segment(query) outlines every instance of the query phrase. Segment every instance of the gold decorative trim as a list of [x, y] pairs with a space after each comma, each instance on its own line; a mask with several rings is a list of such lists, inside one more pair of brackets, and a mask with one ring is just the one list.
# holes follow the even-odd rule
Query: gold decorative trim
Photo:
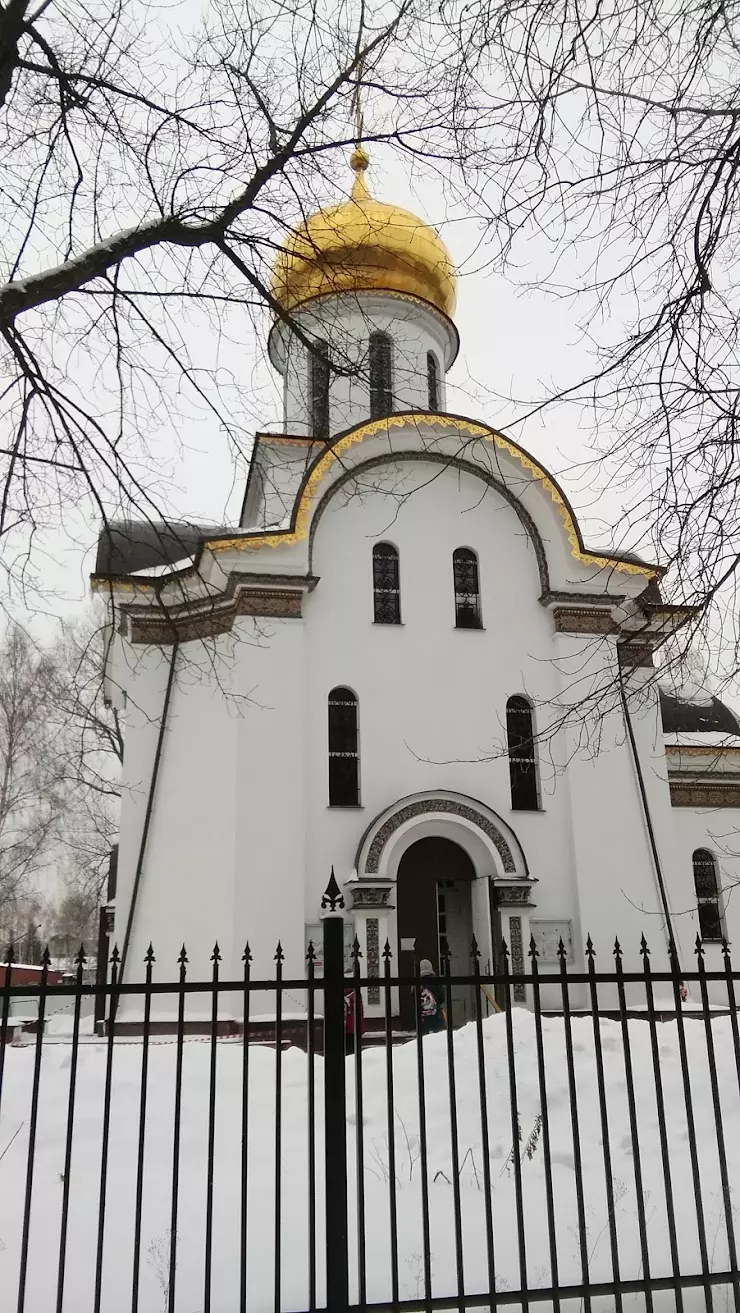
[[674, 807], [685, 807], [709, 809], [740, 809], [740, 782], [713, 783], [709, 784], [697, 782], [681, 782], [675, 781], [669, 783], [671, 804]]
[[308, 534], [311, 503], [322, 480], [333, 462], [357, 443], [394, 429], [410, 427], [414, 423], [422, 423], [434, 427], [450, 429], [490, 442], [513, 458], [539, 482], [554, 504], [563, 522], [572, 556], [579, 562], [632, 575], [640, 575], [650, 579], [660, 577], [663, 572], [659, 567], [643, 565], [612, 557], [590, 553], [582, 549], [575, 518], [563, 495], [543, 468], [530, 456], [515, 444], [487, 426], [472, 421], [437, 413], [417, 412], [411, 414], [407, 412], [371, 421], [352, 430], [336, 441], [319, 459], [306, 480], [298, 504], [293, 529], [253, 538], [239, 537], [205, 541], [204, 547], [214, 552], [233, 550], [255, 550], [265, 547], [287, 546], [303, 540]]
[[[148, 595], [157, 585], [152, 578], [139, 581], [118, 576], [92, 575], [90, 581], [91, 591], [98, 592], [108, 591], [113, 592], [130, 592], [135, 594]], [[160, 576], [161, 582], [170, 582], [171, 576], [169, 575]]]
[[591, 635], [596, 634], [614, 634], [618, 629], [609, 612], [604, 609], [597, 610], [585, 608], [566, 608], [558, 607], [553, 610], [554, 621], [556, 632]]
[[269, 445], [276, 444], [293, 446], [325, 448], [328, 444], [326, 440], [316, 438], [308, 435], [305, 436], [279, 433], [261, 432], [255, 435], [255, 443], [262, 445]]

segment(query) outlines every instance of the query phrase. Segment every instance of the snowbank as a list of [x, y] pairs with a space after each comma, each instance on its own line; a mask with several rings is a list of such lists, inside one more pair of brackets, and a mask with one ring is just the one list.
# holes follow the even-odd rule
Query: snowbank
[[[43, 1054], [26, 1313], [46, 1313], [55, 1303], [71, 1047], [54, 1043]], [[142, 1045], [129, 1042], [115, 1046], [103, 1295], [104, 1313], [130, 1313]], [[88, 1042], [80, 1047], [64, 1310], [92, 1309], [100, 1175], [101, 1127], [106, 1045]], [[172, 1167], [175, 1043], [150, 1044], [144, 1199], [141, 1240], [140, 1313], [161, 1313], [166, 1306]], [[177, 1313], [201, 1313], [203, 1306], [204, 1236], [210, 1043], [191, 1041], [185, 1044], [176, 1293]], [[215, 1149], [212, 1313], [233, 1313], [239, 1306], [241, 1091], [241, 1042], [226, 1039], [218, 1044], [218, 1088]], [[250, 1051], [250, 1139], [248, 1207], [248, 1305], [251, 1313], [272, 1310], [274, 1258], [275, 1053], [255, 1045]], [[282, 1229], [283, 1309], [308, 1309], [307, 1058], [291, 1049], [282, 1055]], [[497, 1284], [502, 1291], [520, 1286], [505, 1017], [496, 1016], [483, 1023]], [[0, 1305], [15, 1309], [34, 1049], [7, 1049], [0, 1132], [0, 1192]], [[424, 1041], [433, 1295], [455, 1295], [456, 1275], [446, 1036]], [[401, 1298], [424, 1296], [416, 1044], [394, 1049], [394, 1106]], [[551, 1283], [542, 1136], [537, 1130], [540, 1102], [533, 1016], [518, 1009], [514, 1017], [516, 1089], [520, 1113], [527, 1274], [530, 1287]], [[456, 1067], [465, 1284], [470, 1295], [487, 1289], [487, 1261], [476, 1030], [468, 1026], [454, 1036]], [[385, 1051], [363, 1053], [368, 1300], [390, 1299], [389, 1197]], [[581, 1281], [572, 1131], [562, 1019], [543, 1019], [560, 1282]], [[592, 1280], [609, 1280], [612, 1274], [592, 1021], [575, 1017], [573, 1029], [589, 1261]], [[603, 1020], [600, 1029], [606, 1075], [612, 1168], [621, 1273], [625, 1279], [642, 1275], [622, 1037], [619, 1023]], [[664, 1183], [648, 1022], [629, 1022], [652, 1275], [671, 1275]], [[681, 1271], [701, 1271], [684, 1095], [675, 1023], [665, 1023], [658, 1031]], [[686, 1021], [686, 1030], [710, 1264], [719, 1272], [729, 1265], [703, 1021]], [[731, 1187], [740, 1186], [740, 1099], [729, 1017], [712, 1020]], [[357, 1298], [353, 1061], [347, 1061], [353, 1301]], [[323, 1190], [322, 1061], [316, 1060], [318, 1198]], [[319, 1307], [323, 1301], [323, 1222], [317, 1207]], [[685, 1292], [685, 1313], [705, 1307], [703, 1291]], [[719, 1290], [714, 1308], [732, 1307], [732, 1293]], [[659, 1293], [654, 1309], [674, 1309], [673, 1296]], [[642, 1297], [628, 1297], [623, 1307], [644, 1309]], [[611, 1300], [594, 1301], [594, 1309], [612, 1309]], [[531, 1158], [523, 1149], [532, 1136]]]

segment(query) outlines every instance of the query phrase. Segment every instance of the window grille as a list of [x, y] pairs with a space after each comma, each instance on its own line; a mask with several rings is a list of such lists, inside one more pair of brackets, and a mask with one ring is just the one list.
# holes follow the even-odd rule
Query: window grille
[[430, 351], [427, 356], [428, 407], [430, 411], [435, 412], [439, 411], [439, 386], [437, 360], [435, 354]]
[[314, 345], [314, 349], [309, 356], [309, 377], [312, 433], [314, 437], [325, 440], [329, 439], [329, 385], [330, 377], [327, 342], [317, 341]]
[[700, 936], [702, 940], [722, 940], [724, 936], [722, 921], [722, 914], [715, 856], [708, 850], [696, 849], [692, 856], [695, 890], [697, 899]]
[[453, 565], [456, 621], [456, 627], [467, 628], [482, 628], [480, 602], [478, 562], [475, 552], [466, 548], [458, 548], [453, 554]]
[[373, 547], [373, 571], [374, 621], [378, 624], [401, 624], [400, 600], [399, 553], [391, 544], [381, 543]]
[[535, 810], [539, 809], [537, 765], [535, 753], [532, 709], [528, 701], [519, 694], [508, 698], [506, 709], [507, 741], [508, 747], [512, 810]]
[[329, 806], [350, 806], [359, 804], [359, 753], [358, 730], [358, 699], [350, 689], [338, 686], [330, 692], [328, 702], [329, 780]]
[[393, 407], [392, 384], [392, 344], [389, 336], [381, 332], [373, 332], [369, 340], [370, 407], [371, 418], [378, 418], [391, 414]]

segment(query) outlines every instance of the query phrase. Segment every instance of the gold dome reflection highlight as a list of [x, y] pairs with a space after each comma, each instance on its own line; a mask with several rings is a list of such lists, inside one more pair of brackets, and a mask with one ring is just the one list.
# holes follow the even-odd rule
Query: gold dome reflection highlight
[[368, 161], [367, 153], [358, 145], [349, 160], [355, 176], [350, 198], [341, 204], [315, 213], [285, 242], [274, 263], [271, 292], [284, 311], [289, 311], [314, 297], [330, 294], [369, 291], [394, 291], [417, 297], [432, 304], [448, 317], [453, 314], [456, 298], [456, 274], [447, 250], [435, 230], [408, 211], [373, 199], [365, 177]]

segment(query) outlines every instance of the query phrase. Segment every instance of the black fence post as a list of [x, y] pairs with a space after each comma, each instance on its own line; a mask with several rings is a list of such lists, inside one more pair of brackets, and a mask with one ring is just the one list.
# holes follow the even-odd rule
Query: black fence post
[[349, 1300], [348, 1257], [346, 1116], [344, 998], [344, 900], [332, 869], [331, 877], [322, 901], [324, 974], [324, 1045], [326, 1237], [326, 1313], [345, 1313]]

